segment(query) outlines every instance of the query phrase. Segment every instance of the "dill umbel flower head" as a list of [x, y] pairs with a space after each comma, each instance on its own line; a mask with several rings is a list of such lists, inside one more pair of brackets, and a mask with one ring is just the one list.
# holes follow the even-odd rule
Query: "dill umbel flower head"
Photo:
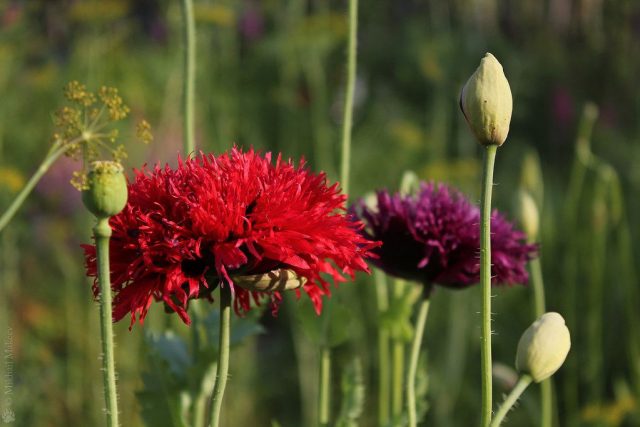
[[[328, 277], [337, 283], [353, 277], [356, 271], [369, 271], [365, 259], [377, 244], [359, 234], [363, 224], [344, 214], [345, 196], [339, 193], [338, 184], [328, 185], [324, 174], [312, 174], [301, 161], [297, 168], [291, 160], [285, 162], [279, 155], [273, 163], [270, 152], [263, 156], [252, 150], [245, 152], [235, 148], [221, 156], [206, 155], [179, 161], [177, 168], [155, 166], [154, 170], [139, 169], [129, 187], [129, 200], [124, 210], [109, 220], [114, 232], [110, 241], [112, 288], [115, 294], [113, 318], [116, 322], [130, 312], [132, 327], [137, 318], [142, 323], [152, 302], [161, 300], [172, 309], [188, 324], [187, 306], [190, 299], [209, 297], [215, 286], [230, 286], [234, 294], [234, 308], [238, 313], [250, 310], [251, 304], [269, 296], [275, 310], [282, 298], [279, 291], [263, 292], [265, 273], [282, 272], [296, 277], [320, 314], [323, 296], [330, 293]], [[94, 245], [84, 245], [88, 276], [96, 277], [96, 254]], [[246, 284], [250, 282], [260, 285], [247, 291]], [[94, 281], [94, 296], [99, 296], [99, 288]]]
[[[479, 254], [480, 238], [479, 233], [480, 211], [459, 192], [441, 184], [421, 183], [415, 195], [390, 194], [385, 191], [377, 192], [377, 207], [369, 207], [362, 199], [350, 209], [359, 215], [365, 224], [363, 235], [367, 238], [383, 242], [381, 246], [372, 250], [378, 257], [371, 261], [390, 275], [423, 283], [429, 291], [434, 284], [454, 288], [462, 288], [479, 282]], [[514, 284], [527, 282], [526, 262], [536, 255], [537, 245], [526, 244], [524, 233], [515, 229], [499, 212], [494, 211], [491, 218], [492, 240], [492, 280], [494, 284]]]

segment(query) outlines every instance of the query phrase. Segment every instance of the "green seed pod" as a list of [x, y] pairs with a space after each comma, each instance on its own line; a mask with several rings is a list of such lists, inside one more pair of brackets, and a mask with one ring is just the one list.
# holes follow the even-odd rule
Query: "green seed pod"
[[549, 312], [544, 314], [538, 319], [523, 333], [518, 345], [516, 359], [516, 369], [521, 372], [530, 375], [535, 382], [541, 382], [555, 373], [563, 364], [568, 354], [571, 344], [569, 331], [562, 316], [554, 312]]
[[532, 242], [537, 240], [539, 229], [539, 212], [536, 203], [531, 195], [526, 190], [520, 190], [517, 195], [516, 204], [516, 214], [522, 227], [527, 237], [528, 241]]
[[509, 129], [513, 106], [512, 96], [509, 84], [505, 76], [501, 65], [492, 54], [487, 53], [481, 61], [480, 65], [466, 83], [462, 91], [460, 99], [460, 106], [463, 114], [472, 131], [481, 145], [502, 145], [506, 139]]
[[297, 289], [303, 286], [306, 282], [306, 278], [300, 276], [292, 270], [286, 269], [278, 269], [265, 273], [252, 275], [238, 276], [233, 277], [234, 284], [248, 290], [261, 292], [282, 291]]
[[97, 218], [107, 218], [115, 215], [122, 211], [127, 201], [127, 184], [122, 165], [119, 163], [111, 161], [93, 161], [90, 166], [90, 170], [88, 174], [88, 189], [82, 192], [82, 198], [85, 205]]

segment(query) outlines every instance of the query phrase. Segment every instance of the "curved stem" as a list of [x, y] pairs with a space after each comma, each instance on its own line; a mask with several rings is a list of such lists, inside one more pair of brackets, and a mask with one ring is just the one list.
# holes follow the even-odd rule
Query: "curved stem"
[[0, 233], [4, 228], [11, 220], [35, 186], [46, 172], [47, 172], [53, 163], [65, 152], [66, 148], [60, 146], [59, 148], [50, 150], [46, 157], [24, 187], [12, 202], [8, 209], [4, 212], [0, 218]]
[[319, 409], [319, 426], [324, 427], [328, 426], [330, 421], [330, 383], [331, 361], [331, 353], [329, 347], [323, 346], [321, 350], [320, 373]]
[[426, 297], [421, 302], [416, 323], [409, 364], [407, 378], [407, 386], [406, 390], [407, 396], [407, 403], [409, 427], [417, 427], [417, 414], [416, 407], [415, 386], [417, 369], [421, 345], [428, 313], [430, 300]]
[[219, 346], [219, 359], [217, 368], [216, 381], [214, 388], [211, 404], [211, 416], [210, 427], [219, 427], [219, 422], [222, 402], [228, 376], [229, 358], [230, 336], [231, 295], [231, 291], [228, 284], [225, 286], [220, 286], [220, 323]]
[[183, 115], [184, 119], [183, 126], [183, 141], [186, 157], [194, 152], [195, 148], [194, 125], [195, 81], [196, 53], [195, 24], [192, 0], [182, 0], [183, 26], [184, 30], [183, 34], [184, 40], [184, 53], [183, 62], [184, 66], [183, 85]]
[[[538, 318], [546, 312], [545, 301], [545, 296], [542, 272], [541, 266], [541, 262], [539, 258], [535, 258], [530, 263], [531, 279], [534, 295], [534, 301], [535, 317]], [[549, 378], [541, 382], [540, 386], [541, 402], [541, 427], [552, 427], [553, 405], [553, 400], [552, 379]]]
[[482, 395], [481, 427], [488, 427], [491, 421], [492, 405], [492, 373], [491, 336], [491, 235], [490, 227], [491, 211], [491, 203], [494, 165], [497, 149], [497, 145], [487, 145], [485, 150], [482, 184], [481, 207], [480, 263], [480, 279], [482, 290], [481, 331], [482, 335], [481, 340]]
[[107, 218], [98, 218], [97, 225], [93, 228], [97, 254], [98, 277], [100, 289], [100, 312], [102, 347], [102, 355], [104, 390], [106, 405], [107, 425], [110, 427], [118, 427], [118, 416], [115, 366], [114, 357], [114, 347], [112, 323], [112, 302], [110, 276], [109, 249], [109, 242], [112, 231]]
[[518, 382], [507, 397], [504, 402], [500, 407], [491, 423], [490, 427], [499, 427], [503, 421], [506, 415], [532, 381], [532, 378], [528, 375], [525, 374], [520, 377]]
[[345, 96], [342, 136], [341, 166], [340, 180], [344, 194], [348, 194], [349, 190], [349, 174], [351, 150], [351, 136], [353, 112], [353, 103], [355, 90], [356, 68], [357, 30], [357, 18], [358, 0], [349, 0], [349, 30], [348, 41], [347, 64], [347, 82]]

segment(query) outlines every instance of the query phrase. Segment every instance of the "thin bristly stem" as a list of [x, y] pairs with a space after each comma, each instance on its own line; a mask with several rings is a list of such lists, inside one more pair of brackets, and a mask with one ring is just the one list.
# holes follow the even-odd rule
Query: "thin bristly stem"
[[407, 376], [407, 383], [406, 387], [409, 427], [417, 427], [417, 421], [416, 401], [415, 390], [416, 376], [420, 350], [426, 322], [429, 308], [429, 299], [426, 295], [422, 300], [419, 309], [418, 316], [416, 322], [414, 335]]
[[229, 285], [225, 284], [224, 286], [220, 286], [220, 319], [219, 350], [219, 357], [217, 369], [216, 380], [212, 397], [210, 410], [211, 416], [210, 427], [218, 427], [219, 423], [223, 397], [227, 381], [229, 364], [230, 334], [231, 298], [231, 290]]
[[100, 289], [100, 312], [102, 348], [103, 385], [106, 404], [107, 425], [110, 427], [118, 427], [118, 415], [115, 366], [114, 357], [114, 347], [112, 323], [112, 302], [110, 276], [109, 249], [109, 242], [112, 232], [108, 218], [98, 218], [97, 223], [93, 230], [94, 234], [97, 254], [98, 277]]
[[330, 389], [331, 355], [330, 349], [324, 345], [321, 350], [320, 359], [320, 384], [319, 407], [319, 427], [328, 427], [330, 420]]
[[485, 150], [482, 184], [481, 210], [480, 263], [480, 279], [482, 291], [481, 330], [481, 359], [482, 381], [482, 403], [481, 426], [486, 427], [490, 426], [492, 411], [492, 365], [491, 342], [491, 234], [490, 228], [491, 212], [491, 204], [494, 164], [498, 145], [487, 145]]
[[490, 427], [499, 427], [503, 421], [506, 415], [514, 405], [522, 394], [532, 381], [532, 378], [528, 375], [525, 374], [520, 377], [518, 382], [507, 397], [504, 402], [500, 407], [491, 423]]
[[35, 186], [46, 172], [50, 169], [51, 165], [66, 151], [66, 146], [59, 146], [58, 144], [54, 144], [43, 161], [27, 183], [0, 218], [0, 232], [5, 228], [22, 205]]
[[[539, 258], [535, 258], [530, 263], [531, 279], [534, 295], [534, 301], [535, 317], [538, 318], [546, 312], [545, 301], [545, 296], [542, 272], [541, 266], [541, 262]], [[541, 427], [552, 427], [552, 404], [553, 394], [552, 379], [548, 378], [540, 383], [541, 407]]]
[[183, 140], [185, 155], [189, 156], [195, 151], [195, 133], [194, 129], [195, 125], [194, 113], [195, 105], [195, 84], [196, 50], [195, 25], [192, 0], [182, 0], [184, 50], [183, 63], [183, 119]]
[[347, 60], [347, 83], [345, 93], [344, 111], [342, 133], [341, 168], [340, 180], [343, 192], [348, 195], [349, 189], [349, 177], [351, 150], [351, 137], [353, 113], [353, 104], [355, 91], [356, 69], [357, 31], [357, 18], [358, 0], [349, 0], [349, 30]]

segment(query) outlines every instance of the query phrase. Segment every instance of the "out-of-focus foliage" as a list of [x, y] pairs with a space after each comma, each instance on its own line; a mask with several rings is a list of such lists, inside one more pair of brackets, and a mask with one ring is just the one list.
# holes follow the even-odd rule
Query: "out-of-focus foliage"
[[[566, 364], [554, 377], [558, 406], [558, 426], [632, 426], [640, 424], [640, 292], [638, 277], [640, 227], [635, 219], [640, 208], [640, 85], [640, 4], [630, 1], [525, 0], [517, 2], [454, 0], [390, 0], [361, 3], [352, 172], [352, 199], [380, 187], [397, 188], [404, 170], [415, 170], [421, 179], [447, 180], [476, 199], [479, 191], [479, 151], [458, 109], [459, 90], [487, 50], [501, 61], [513, 91], [514, 109], [509, 138], [497, 155], [495, 205], [507, 211], [521, 185], [534, 196], [541, 211], [540, 240], [548, 309], [564, 313], [574, 343]], [[180, 149], [181, 31], [179, 2], [166, 0], [47, 1], [3, 0], [0, 6], [0, 211], [45, 155], [53, 128], [52, 113], [60, 103], [60, 90], [68, 80], [84, 81], [88, 87], [115, 86], [130, 107], [133, 124], [144, 116], [154, 128], [154, 143], [148, 146], [132, 144], [125, 169], [158, 162], [175, 164]], [[198, 38], [197, 99], [197, 139], [200, 150], [221, 152], [234, 143], [306, 158], [313, 169], [327, 171], [330, 179], [337, 180], [346, 36], [346, 2], [317, 0], [195, 0]], [[79, 193], [67, 183], [78, 166], [67, 159], [54, 166], [0, 239], [0, 344], [10, 351], [12, 366], [0, 362], [0, 390], [11, 384], [11, 405], [17, 426], [101, 425], [103, 404], [99, 370], [98, 313], [83, 273], [80, 243], [90, 241], [91, 219], [81, 207]], [[285, 304], [278, 318], [263, 317], [265, 334], [250, 337], [233, 350], [224, 421], [228, 426], [268, 425], [275, 419], [284, 427], [310, 425], [315, 410], [316, 344], [302, 334], [291, 305]], [[459, 294], [441, 289], [433, 294], [426, 336], [429, 375], [427, 425], [446, 427], [474, 425], [479, 409], [478, 291], [474, 288]], [[378, 324], [373, 279], [359, 275], [357, 284], [343, 284], [333, 294], [351, 308], [342, 336], [335, 332], [334, 415], [339, 414], [340, 378], [354, 356], [360, 357], [365, 391], [360, 426], [375, 426], [377, 376], [376, 341]], [[156, 307], [142, 327], [129, 332], [126, 324], [116, 324], [116, 354], [123, 426], [141, 426], [145, 410], [135, 397], [149, 384], [150, 354], [143, 333], [172, 330], [172, 339], [190, 340], [190, 329], [169, 319]], [[531, 289], [519, 287], [498, 291], [494, 304], [494, 359], [512, 366], [518, 338], [533, 318]], [[510, 425], [537, 426], [539, 399], [533, 386], [510, 417]], [[583, 113], [586, 103], [595, 105], [599, 114]]]

